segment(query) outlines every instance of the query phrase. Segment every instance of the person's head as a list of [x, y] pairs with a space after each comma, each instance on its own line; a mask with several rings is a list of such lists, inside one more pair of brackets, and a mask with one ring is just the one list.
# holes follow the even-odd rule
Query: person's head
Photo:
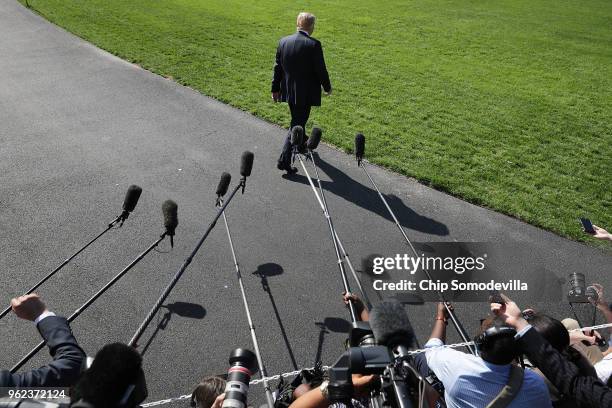
[[147, 391], [142, 364], [142, 356], [133, 348], [121, 343], [113, 343], [105, 346], [97, 353], [91, 365], [84, 373], [75, 387], [71, 397], [72, 403], [82, 400], [99, 408], [121, 407], [129, 408], [138, 406], [147, 397]]
[[213, 404], [216, 398], [224, 392], [226, 384], [226, 380], [218, 376], [208, 376], [203, 378], [193, 391], [191, 399], [191, 406], [199, 408], [210, 408]]
[[508, 325], [500, 317], [489, 317], [482, 322], [481, 327], [481, 331], [475, 340], [481, 358], [487, 362], [498, 365], [504, 365], [509, 364], [518, 357], [520, 350], [518, 343], [514, 338], [516, 331]]
[[553, 348], [560, 352], [566, 350], [570, 343], [570, 340], [568, 331], [562, 322], [547, 315], [538, 313], [534, 315], [529, 319], [529, 323], [550, 343]]
[[302, 30], [312, 34], [314, 30], [316, 17], [312, 14], [307, 12], [300, 12], [297, 17], [297, 26], [298, 30]]

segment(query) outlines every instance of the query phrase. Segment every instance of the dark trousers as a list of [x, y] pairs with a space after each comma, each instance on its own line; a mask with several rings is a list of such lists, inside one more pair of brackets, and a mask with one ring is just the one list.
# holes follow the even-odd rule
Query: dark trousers
[[291, 158], [292, 154], [291, 141], [291, 129], [295, 126], [301, 126], [304, 130], [309, 117], [311, 108], [310, 106], [296, 106], [292, 104], [289, 104], [289, 108], [291, 113], [291, 122], [288, 135], [283, 146], [281, 154], [278, 161], [280, 167], [287, 169], [291, 167]]

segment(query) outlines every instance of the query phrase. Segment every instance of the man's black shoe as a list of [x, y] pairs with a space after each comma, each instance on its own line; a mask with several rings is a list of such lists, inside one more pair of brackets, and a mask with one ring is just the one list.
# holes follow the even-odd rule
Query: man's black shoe
[[277, 169], [280, 170], [285, 170], [285, 164], [279, 161], [277, 163]]
[[297, 173], [298, 171], [299, 170], [295, 167], [289, 167], [284, 170], [286, 170], [288, 175], [292, 175]]

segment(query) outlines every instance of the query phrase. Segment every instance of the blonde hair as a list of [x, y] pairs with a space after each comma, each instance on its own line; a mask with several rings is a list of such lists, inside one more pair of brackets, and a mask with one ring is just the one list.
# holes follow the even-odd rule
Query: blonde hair
[[300, 12], [297, 17], [297, 27], [298, 29], [302, 29], [308, 31], [313, 31], [316, 19], [316, 18], [313, 14], [306, 12]]

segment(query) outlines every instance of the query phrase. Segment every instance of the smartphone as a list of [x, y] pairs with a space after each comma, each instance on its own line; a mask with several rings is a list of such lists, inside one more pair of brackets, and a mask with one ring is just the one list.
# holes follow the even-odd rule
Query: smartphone
[[580, 220], [581, 222], [585, 232], [590, 234], [594, 234], [595, 232], [593, 225], [589, 219], [585, 218], [580, 218]]

